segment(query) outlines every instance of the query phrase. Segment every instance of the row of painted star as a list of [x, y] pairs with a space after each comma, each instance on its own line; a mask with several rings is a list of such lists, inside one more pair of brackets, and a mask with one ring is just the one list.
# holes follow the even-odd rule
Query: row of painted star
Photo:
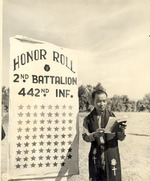
[[[72, 144], [72, 141], [70, 140], [63, 141], [65, 140], [62, 141], [61, 139], [61, 142], [56, 141], [52, 142], [49, 141], [48, 143], [48, 141], [46, 142], [45, 143], [46, 144], [52, 145], [53, 143], [53, 146], [57, 146], [61, 145], [62, 146], [67, 144], [70, 145]], [[32, 147], [35, 146], [37, 146], [39, 143], [41, 147], [42, 143], [44, 146], [44, 143], [43, 141], [39, 142], [33, 141], [31, 144], [30, 142], [20, 143], [21, 142], [16, 143], [17, 148], [18, 147], [21, 147], [22, 144], [24, 144], [24, 147], [29, 147], [29, 145], [32, 145]], [[42, 150], [44, 151], [43, 148]]]
[[59, 155], [61, 156], [56, 155], [52, 156], [49, 155], [45, 156], [46, 155], [42, 156], [44, 155], [39, 155], [38, 157], [36, 156], [35, 158], [34, 154], [32, 157], [28, 157], [26, 156], [23, 158], [19, 157], [19, 156], [15, 158], [16, 160], [16, 162], [28, 162], [28, 163], [32, 161], [39, 162], [37, 161], [42, 160], [44, 162], [47, 160], [61, 160], [70, 159], [74, 156], [73, 155], [69, 153], [70, 154], [65, 155], [67, 156], [63, 155]]
[[38, 105], [36, 104], [31, 106], [29, 103], [27, 106], [23, 106], [22, 104], [20, 105], [18, 105], [18, 107], [20, 110], [25, 109], [25, 108], [29, 110], [33, 108], [34, 109], [39, 109], [37, 108], [43, 109], [43, 110], [47, 108], [50, 109], [71, 109], [69, 110], [73, 109], [73, 106], [71, 105], [67, 106], [65, 105], [59, 106], [58, 104], [54, 106], [50, 105], [46, 106], [44, 104], [40, 105]]
[[63, 117], [68, 117], [66, 116], [72, 117], [73, 115], [73, 113], [71, 112], [67, 113], [65, 112], [61, 113], [57, 112], [54, 113], [50, 112], [45, 113], [45, 112], [38, 113], [36, 112], [33, 113], [29, 112], [24, 113], [22, 112], [18, 112], [18, 117], [40, 117], [38, 116], [42, 117], [46, 117], [44, 116], [51, 117], [56, 117], [54, 118], [62, 116]]
[[60, 165], [61, 166], [65, 166], [66, 163], [64, 162], [59, 163], [55, 162], [53, 163], [47, 162], [44, 164], [40, 162], [41, 163], [35, 164], [34, 162], [30, 164], [26, 164], [26, 163], [22, 165], [20, 164], [15, 165], [16, 167], [16, 169], [20, 169], [21, 167], [24, 168], [29, 168], [42, 167], [56, 167]]
[[57, 139], [57, 138], [66, 139], [68, 136], [68, 138], [72, 138], [73, 134], [70, 133], [66, 134], [62, 133], [64, 134], [58, 134], [60, 135], [54, 134], [55, 135], [49, 134], [45, 134], [47, 135], [42, 134], [38, 135], [37, 134], [29, 135], [30, 134], [25, 135], [21, 136], [23, 135], [18, 135], [16, 136], [17, 140], [22, 140], [22, 139], [26, 140], [30, 140], [39, 139], [37, 138], [42, 139], [47, 138], [54, 139], [52, 138]]
[[[35, 138], [37, 141], [38, 137], [39, 139], [42, 138], [46, 138], [57, 139], [61, 139], [59, 138], [63, 139], [72, 138], [73, 134], [69, 133], [69, 134], [64, 135], [66, 134], [59, 135], [55, 134], [56, 135], [51, 135], [47, 134], [49, 135], [45, 135], [39, 134], [41, 135], [35, 135], [35, 134], [31, 136], [27, 135], [24, 136], [25, 140], [32, 140], [32, 142]], [[20, 135], [16, 137], [21, 139], [19, 140], [21, 140], [22, 136]], [[39, 143], [41, 146], [43, 142], [44, 143], [43, 141], [40, 141]], [[19, 141], [18, 143], [15, 144], [18, 145]]]
[[33, 119], [35, 120], [29, 119], [31, 120], [27, 119], [25, 122], [25, 120], [21, 120], [21, 119], [17, 121], [18, 123], [18, 125], [22, 125], [22, 123], [31, 124], [29, 123], [38, 124], [38, 123], [43, 124], [47, 123], [50, 124], [55, 123], [56, 124], [60, 123], [65, 124], [66, 122], [71, 124], [73, 121], [72, 119], [66, 120], [67, 119], [57, 120], [59, 119], [52, 120], [48, 119], [50, 120], [39, 119], [41, 120]]
[[31, 132], [29, 131], [33, 132], [40, 131], [46, 131], [44, 130], [50, 131], [54, 130], [56, 132], [62, 130], [62, 131], [69, 130], [67, 131], [72, 131], [73, 127], [72, 129], [72, 126], [66, 127], [62, 126], [64, 127], [53, 127], [55, 128], [49, 127], [46, 128], [42, 126], [38, 128], [36, 127], [32, 127], [34, 128], [27, 127], [23, 129], [22, 127], [18, 127], [17, 130], [19, 133], [23, 132], [23, 130], [26, 132]]

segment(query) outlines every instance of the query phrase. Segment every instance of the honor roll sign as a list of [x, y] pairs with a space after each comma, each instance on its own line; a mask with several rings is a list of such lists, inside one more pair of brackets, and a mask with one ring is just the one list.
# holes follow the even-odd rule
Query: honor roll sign
[[9, 134], [9, 167], [8, 171], [9, 179], [19, 179], [42, 178], [53, 178], [66, 176], [76, 174], [78, 174], [78, 129], [77, 124], [78, 102], [77, 69], [76, 55], [74, 51], [62, 48], [49, 43], [37, 41], [18, 36], [10, 39], [10, 48], [11, 52], [10, 67], [10, 85]]

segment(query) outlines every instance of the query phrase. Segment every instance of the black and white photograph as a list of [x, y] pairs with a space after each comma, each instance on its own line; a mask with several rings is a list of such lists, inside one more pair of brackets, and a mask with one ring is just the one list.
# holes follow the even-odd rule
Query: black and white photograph
[[133, 181], [150, 180], [150, 109], [150, 0], [144, 0], [75, 0], [2, 0], [1, 5], [2, 32], [1, 69], [1, 172], [1, 181], [40, 181]]

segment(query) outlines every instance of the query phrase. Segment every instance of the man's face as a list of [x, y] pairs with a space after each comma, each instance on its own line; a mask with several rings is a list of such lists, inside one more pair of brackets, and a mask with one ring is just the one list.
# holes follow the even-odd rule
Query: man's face
[[103, 94], [96, 94], [95, 97], [94, 102], [94, 106], [98, 112], [101, 112], [105, 110], [107, 103], [107, 98], [106, 94], [102, 93]]

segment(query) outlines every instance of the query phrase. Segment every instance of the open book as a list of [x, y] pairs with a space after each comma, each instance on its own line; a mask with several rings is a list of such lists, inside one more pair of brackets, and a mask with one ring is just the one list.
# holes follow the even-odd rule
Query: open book
[[120, 127], [119, 126], [127, 122], [127, 116], [120, 118], [114, 117], [110, 117], [107, 124], [105, 129], [105, 133], [110, 133], [119, 132], [120, 131]]

